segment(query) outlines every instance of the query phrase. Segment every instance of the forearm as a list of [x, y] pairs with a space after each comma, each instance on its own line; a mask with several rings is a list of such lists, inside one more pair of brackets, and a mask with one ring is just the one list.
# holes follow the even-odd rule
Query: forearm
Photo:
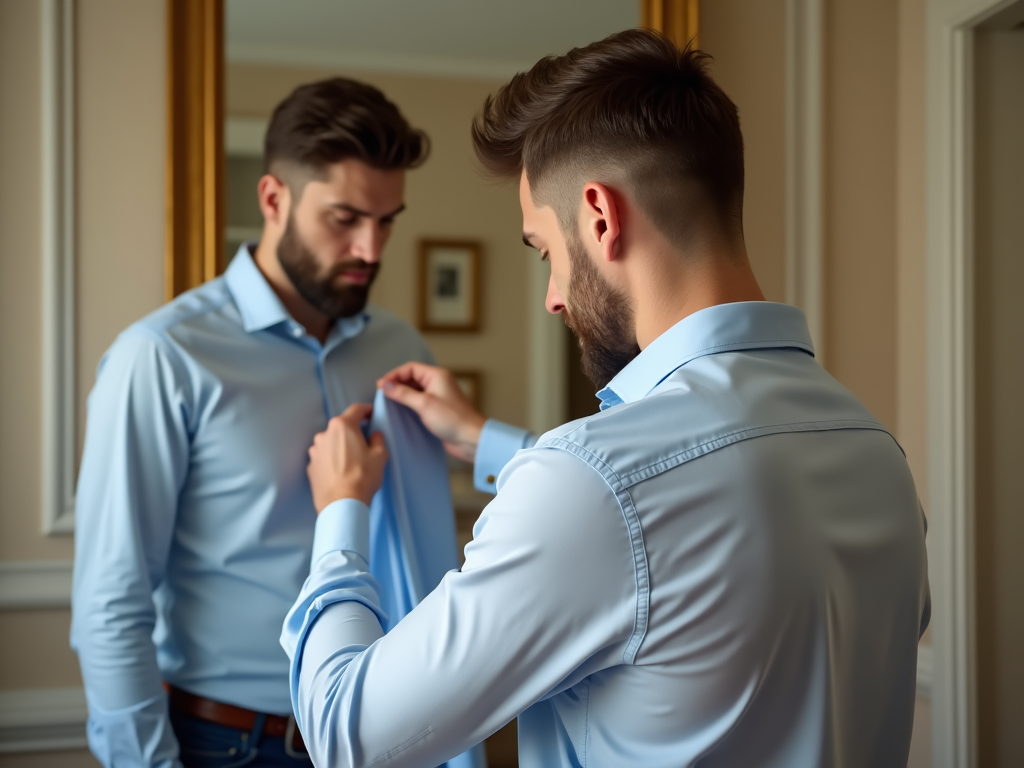
[[[368, 571], [369, 535], [369, 511], [365, 504], [353, 499], [344, 499], [331, 504], [318, 515], [310, 574], [284, 624], [280, 641], [290, 660], [290, 694], [298, 726], [315, 765], [357, 765], [360, 761], [350, 746], [359, 742], [351, 738], [339, 744], [332, 729], [321, 727], [325, 721], [343, 725], [349, 722], [352, 691], [339, 691], [339, 682], [351, 689], [351, 676], [346, 677], [350, 663], [384, 634], [381, 624], [382, 615], [377, 585]], [[338, 701], [345, 711], [338, 715]]]
[[[284, 626], [282, 644], [291, 659], [291, 691], [296, 715], [315, 764], [338, 766], [438, 765], [474, 745], [563, 683], [584, 660], [592, 671], [620, 661], [636, 615], [628, 535], [615, 499], [596, 473], [579, 460], [566, 454], [546, 471], [509, 470], [508, 487], [484, 512], [477, 538], [467, 547], [467, 560], [461, 571], [450, 571], [438, 586], [386, 635], [382, 634], [375, 582], [369, 574], [360, 528], [369, 524], [366, 507], [349, 499], [326, 508], [317, 523], [312, 572]], [[596, 523], [588, 518], [606, 506], [611, 508]], [[555, 478], [566, 484], [560, 493], [552, 482]]]
[[[347, 500], [330, 505], [318, 519], [311, 574], [284, 626], [281, 642], [291, 659], [291, 691], [295, 715], [314, 764], [335, 766], [394, 765], [438, 765], [469, 749], [489, 733], [474, 727], [459, 705], [472, 704], [472, 693], [460, 678], [458, 654], [440, 653], [441, 647], [423, 630], [410, 629], [407, 616], [389, 636], [384, 636], [375, 580], [368, 572], [367, 558], [358, 551], [367, 545], [363, 530], [368, 520], [368, 509], [358, 502]], [[466, 645], [453, 639], [453, 649]]]
[[171, 727], [167, 705], [167, 698], [162, 689], [154, 698], [140, 702], [133, 706], [115, 710], [106, 710], [96, 703], [95, 698], [87, 688], [89, 712], [87, 735], [90, 750], [100, 763], [107, 768], [126, 765], [150, 768], [181, 768], [178, 744]]

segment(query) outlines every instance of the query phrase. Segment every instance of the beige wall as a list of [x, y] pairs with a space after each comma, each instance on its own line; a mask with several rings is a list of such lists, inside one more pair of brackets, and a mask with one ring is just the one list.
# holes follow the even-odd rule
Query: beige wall
[[826, 6], [825, 83], [825, 139], [826, 324], [830, 371], [856, 394], [883, 423], [894, 429], [896, 422], [896, 185], [897, 4], [888, 0], [828, 0]]
[[[76, 334], [78, 399], [81, 406], [91, 384], [100, 354], [125, 325], [161, 304], [163, 275], [164, 3], [158, 0], [81, 0], [77, 4], [78, 176], [77, 301]], [[69, 559], [73, 553], [71, 537], [40, 534], [40, 257], [40, 4], [35, 0], [4, 0], [0, 5], [0, 161], [0, 175], [7, 181], [0, 190], [0, 349], [5, 363], [0, 369], [0, 529], [0, 561]], [[68, 610], [25, 610], [0, 613], [0, 691], [81, 685], [76, 660], [68, 647]], [[56, 754], [0, 757], [1, 766], [66, 766], [95, 764], [83, 751]]]
[[744, 224], [746, 246], [757, 278], [767, 299], [774, 301], [785, 301], [786, 280], [785, 249], [785, 0], [714, 0], [701, 5], [701, 48], [713, 56], [712, 71], [716, 80], [737, 105], [744, 137], [746, 162]]
[[471, 239], [482, 242], [482, 327], [477, 334], [426, 334], [439, 362], [449, 367], [480, 370], [483, 375], [484, 410], [491, 416], [513, 423], [524, 424], [527, 418], [526, 390], [528, 257], [521, 242], [521, 219], [515, 187], [484, 182], [475, 168], [469, 136], [469, 124], [487, 96], [500, 86], [501, 82], [410, 77], [406, 76], [233, 64], [227, 67], [226, 110], [229, 116], [268, 117], [274, 107], [298, 85], [342, 73], [380, 87], [413, 124], [427, 131], [432, 141], [432, 155], [424, 166], [407, 174], [406, 211], [401, 214], [384, 254], [381, 272], [370, 299], [414, 324], [416, 308], [416, 243], [419, 238]]
[[1024, 565], [1020, 555], [1024, 540], [1024, 517], [1021, 513], [1024, 496], [1024, 451], [1020, 439], [1024, 428], [1024, 362], [1021, 339], [1024, 322], [1021, 295], [1024, 290], [1024, 82], [1024, 29], [978, 32], [975, 45], [975, 138], [976, 436], [978, 728], [980, 765], [998, 768], [1024, 765], [1024, 707], [1020, 693], [1024, 684], [1024, 604], [1021, 599]]

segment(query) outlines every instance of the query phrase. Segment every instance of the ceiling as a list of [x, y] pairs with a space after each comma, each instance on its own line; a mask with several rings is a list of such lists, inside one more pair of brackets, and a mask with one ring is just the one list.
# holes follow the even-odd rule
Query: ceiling
[[478, 78], [504, 78], [530, 66], [543, 55], [562, 52], [639, 24], [639, 0], [226, 0], [226, 52], [228, 60], [299, 66], [314, 66]]

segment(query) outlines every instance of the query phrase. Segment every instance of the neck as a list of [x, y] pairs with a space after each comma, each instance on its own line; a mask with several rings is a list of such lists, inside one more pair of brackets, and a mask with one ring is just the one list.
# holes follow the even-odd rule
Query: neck
[[269, 237], [265, 227], [263, 235], [256, 250], [254, 260], [258, 268], [288, 312], [298, 323], [304, 327], [309, 335], [318, 339], [321, 344], [325, 343], [332, 324], [331, 318], [321, 312], [306, 301], [298, 292], [281, 265], [277, 253], [278, 239]]
[[764, 301], [763, 296], [749, 263], [744, 244], [740, 243], [711, 246], [682, 255], [673, 249], [665, 249], [648, 262], [647, 267], [632, 284], [638, 346], [642, 349], [683, 319], [703, 309], [720, 304], [749, 301]]

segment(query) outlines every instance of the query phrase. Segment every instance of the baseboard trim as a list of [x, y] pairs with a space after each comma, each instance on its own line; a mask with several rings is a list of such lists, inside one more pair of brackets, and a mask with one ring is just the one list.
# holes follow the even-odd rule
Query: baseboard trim
[[0, 754], [80, 749], [87, 746], [86, 727], [88, 712], [84, 690], [79, 687], [12, 691], [0, 691]]

